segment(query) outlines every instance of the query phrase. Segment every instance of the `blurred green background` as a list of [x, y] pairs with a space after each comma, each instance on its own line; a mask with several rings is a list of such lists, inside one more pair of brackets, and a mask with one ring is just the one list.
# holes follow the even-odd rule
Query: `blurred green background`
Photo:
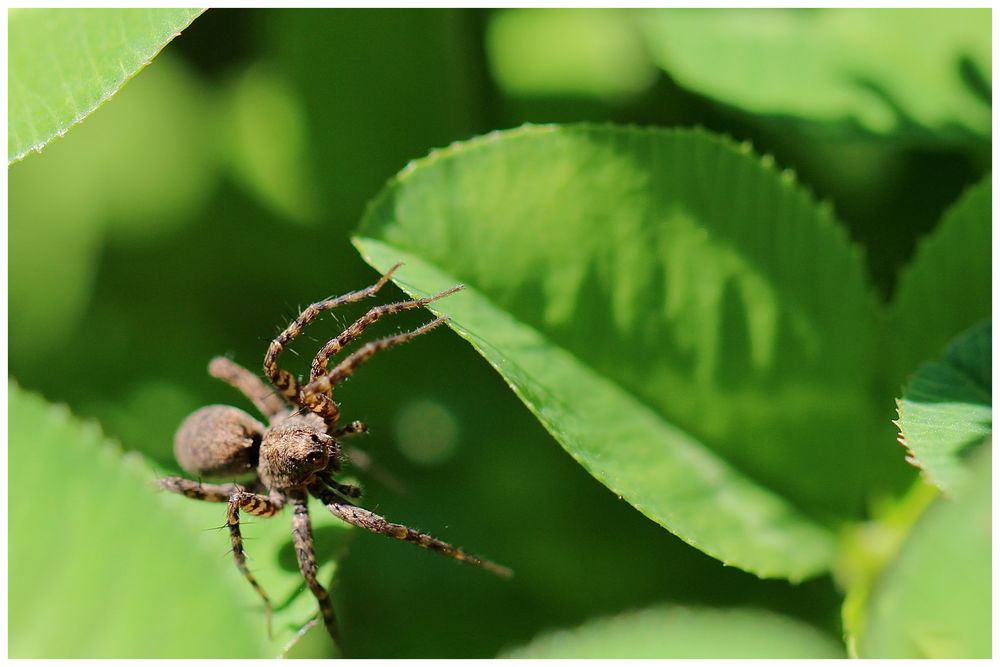
[[[899, 268], [949, 205], [989, 169], [989, 134], [879, 136], [858, 126], [832, 130], [767, 114], [751, 115], [693, 92], [674, 81], [639, 35], [648, 27], [637, 13], [609, 11], [443, 10], [209, 10], [192, 24], [110, 102], [68, 135], [9, 169], [9, 372], [21, 385], [99, 422], [108, 434], [173, 473], [172, 433], [189, 412], [206, 403], [239, 401], [234, 392], [204, 371], [212, 355], [227, 354], [256, 371], [269, 340], [308, 302], [370, 284], [377, 277], [348, 242], [368, 200], [409, 160], [454, 141], [527, 122], [607, 121], [668, 126], [698, 125], [752, 142], [833, 206], [865, 253], [873, 280], [883, 296], [891, 295]], [[413, 345], [376, 358], [338, 393], [346, 417], [372, 425], [361, 446], [406, 486], [401, 492], [368, 478], [366, 506], [481, 553], [516, 570], [513, 581], [499, 581], [439, 557], [369, 534], [356, 534], [340, 568], [333, 596], [342, 619], [346, 655], [354, 657], [490, 657], [550, 630], [659, 602], [764, 607], [801, 619], [839, 638], [839, 594], [826, 576], [797, 586], [732, 570], [681, 542], [609, 492], [564, 453], [480, 357], [452, 332], [440, 329]], [[321, 319], [295, 346], [304, 358], [362, 311], [347, 307]], [[428, 318], [413, 313], [379, 325], [378, 335], [401, 330]], [[402, 295], [389, 285], [385, 301]], [[301, 371], [308, 361], [288, 355]]]

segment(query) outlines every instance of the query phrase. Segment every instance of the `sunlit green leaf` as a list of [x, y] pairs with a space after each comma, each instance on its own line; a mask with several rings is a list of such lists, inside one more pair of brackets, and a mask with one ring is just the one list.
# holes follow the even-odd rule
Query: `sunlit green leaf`
[[992, 314], [992, 222], [992, 199], [991, 180], [988, 176], [963, 196], [943, 217], [937, 228], [922, 242], [912, 262], [901, 274], [896, 295], [891, 307], [884, 335], [884, 345], [890, 364], [888, 380], [896, 395], [911, 373], [923, 363], [938, 358], [951, 338]]
[[955, 137], [990, 136], [991, 27], [990, 9], [836, 9], [655, 10], [644, 14], [641, 20], [653, 58], [680, 84], [723, 103], [755, 113], [859, 129], [879, 135], [916, 134]]
[[[363, 244], [382, 269], [403, 257], [402, 283], [419, 294], [465, 280], [470, 291], [436, 304], [503, 374], [445, 327], [399, 351], [380, 355], [337, 391], [346, 419], [365, 419], [372, 433], [351, 443], [372, 456], [380, 473], [358, 472], [367, 506], [515, 569], [506, 581], [413, 547], [360, 531], [340, 559], [346, 531], [315, 506], [326, 581], [338, 560], [334, 593], [348, 657], [488, 657], [558, 628], [587, 627], [569, 649], [659, 654], [654, 630], [684, 630], [666, 652], [706, 636], [744, 656], [787, 629], [789, 649], [816, 627], [825, 641], [842, 634], [836, 613], [845, 592], [843, 635], [881, 645], [911, 621], [873, 609], [901, 546], [939, 490], [922, 482], [901, 500], [893, 475], [919, 476], [894, 440], [892, 398], [961, 331], [989, 316], [989, 183], [977, 187], [921, 246], [905, 276], [898, 270], [946, 204], [989, 165], [966, 150], [928, 140], [968, 138], [983, 149], [989, 132], [953, 122], [872, 130], [850, 115], [747, 111], [651, 64], [643, 10], [290, 10], [212, 10], [66, 136], [9, 167], [10, 374], [25, 386], [100, 423], [105, 434], [146, 458], [124, 455], [60, 407], [21, 411], [11, 388], [9, 651], [15, 656], [272, 657], [317, 607], [293, 565], [288, 515], [244, 522], [251, 566], [276, 600], [301, 590], [277, 615], [275, 640], [266, 638], [262, 605], [232, 564], [221, 506], [154, 492], [149, 483], [165, 469], [175, 473], [171, 437], [185, 415], [208, 402], [248, 405], [203, 370], [210, 355], [227, 354], [257, 372], [269, 340], [309, 301], [372, 284], [376, 274], [345, 241], [367, 202], [408, 159], [464, 137], [528, 120], [597, 118], [668, 127], [701, 123], [773, 151], [851, 225], [847, 236], [786, 176], [746, 148], [693, 133], [603, 129], [523, 130], [467, 143], [415, 164], [374, 211], [399, 210]], [[990, 69], [954, 50], [949, 72], [929, 72], [921, 59], [885, 54], [887, 89], [916, 77], [965, 82], [965, 92], [988, 90]], [[316, 349], [371, 305], [402, 298], [394, 285], [378, 297], [318, 318], [282, 359], [292, 373], [303, 372]], [[957, 629], [916, 619], [927, 654], [963, 654]], [[318, 625], [284, 657], [333, 657], [333, 646]], [[868, 283], [899, 298], [876, 330], [864, 292]], [[900, 116], [946, 105], [947, 90], [928, 84], [926, 100], [903, 94]], [[389, 335], [430, 319], [422, 310], [383, 320], [366, 335]], [[974, 556], [944, 574], [943, 590], [962, 571], [988, 582]], [[833, 561], [833, 574], [796, 585], [747, 573], [804, 578]], [[935, 26], [886, 50], [941, 42]], [[844, 236], [863, 246], [874, 281], [867, 281]], [[663, 627], [654, 622], [663, 602], [686, 606]], [[944, 459], [969, 469], [976, 445]], [[761, 622], [760, 606], [798, 623]], [[35, 69], [50, 65], [36, 39], [31, 45]], [[819, 143], [803, 140], [798, 121], [823, 134]], [[963, 631], [984, 625], [958, 609]], [[780, 62], [750, 75], [783, 77]], [[872, 141], [871, 132], [918, 142]], [[936, 586], [910, 582], [918, 598]], [[821, 82], [795, 81], [805, 95]], [[709, 68], [712, 48], [695, 47]], [[45, 430], [55, 414], [69, 425]], [[936, 578], [929, 558], [917, 570]]]
[[[152, 486], [157, 474], [135, 455], [126, 455], [105, 440], [95, 426], [74, 420], [64, 406], [53, 406], [10, 383], [9, 479], [10, 485], [9, 537], [10, 614], [10, 657], [34, 658], [47, 657], [273, 657], [317, 611], [315, 600], [303, 588], [290, 539], [290, 520], [286, 513], [270, 520], [247, 521], [244, 529], [251, 568], [278, 605], [274, 638], [268, 641], [261, 603], [233, 565], [227, 531], [223, 531], [225, 505], [198, 502], [159, 492]], [[329, 559], [341, 549], [346, 530], [320, 507], [313, 507], [322, 579], [329, 581], [335, 564]]]
[[10, 9], [8, 16], [9, 48], [8, 163], [21, 159], [29, 152], [41, 150], [51, 140], [62, 135], [112, 96], [171, 40], [204, 10], [196, 9], [48, 9]]
[[762, 575], [801, 578], [825, 569], [831, 556], [830, 536], [807, 512], [852, 514], [881, 466], [899, 465], [892, 446], [873, 450], [865, 440], [872, 408], [866, 403], [873, 311], [858, 258], [832, 220], [801, 190], [742, 148], [699, 132], [638, 130], [603, 127], [529, 127], [460, 144], [407, 167], [371, 206], [356, 239], [367, 260], [381, 270], [405, 260], [398, 283], [412, 293], [428, 293], [463, 281], [469, 288], [438, 306], [452, 317], [452, 326], [483, 354], [567, 451], [605, 485], [685, 540], [721, 560]]
[[915, 374], [899, 402], [899, 416], [900, 440], [909, 450], [912, 462], [921, 468], [932, 482], [946, 491], [954, 491], [966, 473], [963, 459], [972, 446], [991, 434], [992, 426], [991, 372], [992, 368], [992, 324], [987, 320], [960, 336], [949, 346], [941, 360], [925, 364]]
[[879, 658], [991, 658], [992, 610], [991, 589], [991, 450], [987, 440], [972, 457], [971, 472], [959, 486], [954, 500], [942, 495], [917, 523], [896, 558], [875, 585], [867, 614], [867, 625], [858, 640], [859, 657]]
[[686, 608], [671, 605], [623, 613], [614, 617], [590, 621], [575, 629], [555, 632], [539, 637], [527, 645], [507, 652], [501, 658], [569, 659], [678, 659], [724, 658], [737, 659], [770, 658], [803, 658], [820, 659], [845, 657], [843, 648], [832, 638], [803, 623], [764, 610], [738, 609]]

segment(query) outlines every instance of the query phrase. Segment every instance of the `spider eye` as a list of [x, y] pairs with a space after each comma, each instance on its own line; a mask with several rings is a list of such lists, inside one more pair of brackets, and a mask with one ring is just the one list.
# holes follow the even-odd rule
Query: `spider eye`
[[317, 451], [310, 451], [306, 456], [306, 460], [311, 463], [318, 462], [322, 457], [322, 453]]

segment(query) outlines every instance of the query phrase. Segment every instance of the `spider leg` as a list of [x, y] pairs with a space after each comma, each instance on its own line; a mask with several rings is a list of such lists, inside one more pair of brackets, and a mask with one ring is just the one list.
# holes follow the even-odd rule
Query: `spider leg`
[[268, 517], [272, 516], [280, 510], [284, 502], [279, 496], [271, 497], [244, 491], [238, 489], [229, 497], [229, 506], [227, 512], [227, 524], [229, 529], [232, 546], [232, 551], [237, 567], [261, 598], [264, 604], [269, 637], [271, 633], [271, 626], [272, 606], [268, 597], [246, 565], [246, 558], [239, 523], [239, 514], [241, 510], [255, 516]]
[[361, 487], [356, 485], [342, 483], [334, 480], [329, 473], [319, 475], [319, 478], [324, 484], [347, 498], [360, 498], [363, 492]]
[[292, 374], [277, 365], [278, 358], [288, 344], [311, 322], [323, 312], [344, 304], [358, 301], [376, 294], [388, 281], [401, 264], [397, 264], [391, 268], [374, 284], [366, 288], [334, 298], [316, 302], [305, 308], [294, 321], [272, 341], [266, 353], [263, 366], [265, 374], [272, 384], [290, 401], [295, 403], [298, 395], [298, 381]]
[[406, 342], [443, 324], [449, 317], [443, 316], [411, 331], [367, 343], [345, 359], [327, 374], [312, 381], [301, 389], [300, 398], [303, 406], [323, 418], [332, 432], [339, 418], [339, 410], [330, 396], [334, 386], [352, 375], [356, 369], [377, 352]]
[[209, 374], [231, 385], [247, 397], [264, 416], [271, 420], [287, 411], [287, 405], [281, 396], [276, 393], [274, 389], [270, 388], [259, 378], [244, 367], [225, 357], [217, 356], [210, 361], [209, 368]]
[[373, 307], [336, 337], [327, 342], [319, 351], [314, 358], [311, 366], [310, 381], [314, 381], [326, 373], [329, 359], [357, 338], [370, 326], [386, 315], [393, 314], [420, 307], [464, 289], [464, 285], [457, 285], [449, 289], [433, 296]]
[[317, 581], [317, 568], [312, 531], [308, 509], [308, 496], [300, 491], [289, 495], [289, 499], [293, 507], [293, 539], [300, 571], [304, 578], [309, 588], [317, 600], [327, 631], [336, 644], [340, 645], [338, 627], [331, 600], [327, 590]]
[[330, 434], [335, 438], [359, 434], [364, 434], [368, 432], [368, 425], [360, 421], [355, 420], [344, 426], [338, 428]]
[[183, 495], [189, 498], [211, 502], [229, 502], [231, 496], [240, 489], [236, 484], [208, 484], [180, 477], [173, 476], [160, 479], [156, 481], [157, 486], [163, 490]]
[[335, 516], [352, 525], [396, 539], [409, 542], [421, 547], [461, 561], [471, 563], [504, 578], [512, 576], [511, 570], [505, 567], [466, 553], [460, 549], [429, 535], [412, 529], [400, 524], [389, 522], [383, 517], [368, 510], [356, 506], [338, 497], [331, 491], [318, 484], [309, 486], [310, 491], [319, 498]]

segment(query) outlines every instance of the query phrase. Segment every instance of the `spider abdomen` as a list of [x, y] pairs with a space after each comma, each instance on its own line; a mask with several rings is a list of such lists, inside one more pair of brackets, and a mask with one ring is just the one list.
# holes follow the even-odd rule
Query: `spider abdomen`
[[257, 466], [261, 437], [265, 427], [247, 413], [237, 408], [223, 405], [209, 405], [198, 410], [187, 417], [176, 433], [174, 447], [176, 459], [182, 468], [193, 475], [208, 479], [233, 479], [252, 474]]

